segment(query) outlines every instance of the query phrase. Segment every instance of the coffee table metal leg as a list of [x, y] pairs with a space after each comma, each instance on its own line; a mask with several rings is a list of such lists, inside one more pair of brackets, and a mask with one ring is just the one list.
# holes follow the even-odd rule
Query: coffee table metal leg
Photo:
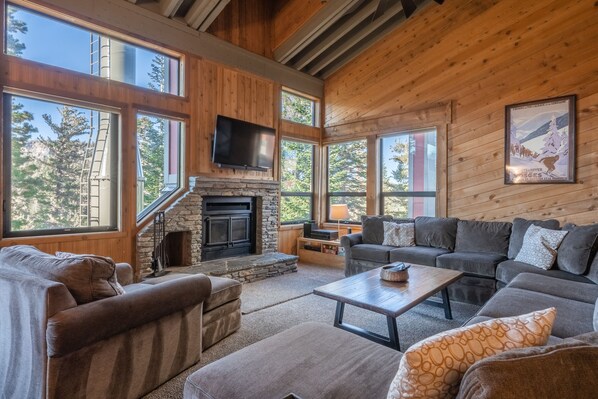
[[376, 333], [364, 329], [350, 324], [343, 323], [343, 319], [345, 303], [337, 301], [334, 323], [335, 327], [345, 330], [391, 348], [393, 349], [400, 350], [398, 331], [395, 318], [387, 316], [387, 323], [389, 336], [385, 337]]
[[334, 324], [335, 327], [340, 327], [342, 324], [345, 304], [342, 302], [337, 302], [335, 315]]
[[396, 321], [396, 319], [390, 316], [387, 316], [387, 322], [389, 334], [389, 341], [390, 347], [400, 351], [400, 345], [398, 331]]
[[448, 288], [445, 287], [445, 288], [441, 290], [441, 292], [443, 303], [444, 310], [446, 319], [452, 320], [452, 314], [448, 292]]

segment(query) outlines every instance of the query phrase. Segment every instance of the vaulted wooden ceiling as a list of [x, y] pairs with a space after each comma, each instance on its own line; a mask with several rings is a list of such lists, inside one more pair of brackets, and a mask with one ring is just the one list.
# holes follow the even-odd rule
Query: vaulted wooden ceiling
[[[265, 56], [295, 69], [323, 79], [329, 76], [405, 21], [406, 17], [417, 18], [417, 11], [430, 4], [433, 0], [125, 0], [200, 31], [209, 33], [255, 53]], [[437, 4], [442, 4], [443, 0], [434, 0]]]

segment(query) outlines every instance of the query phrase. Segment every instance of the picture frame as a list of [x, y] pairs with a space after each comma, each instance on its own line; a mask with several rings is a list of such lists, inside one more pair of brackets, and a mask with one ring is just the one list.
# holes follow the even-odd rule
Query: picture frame
[[536, 184], [575, 183], [576, 95], [564, 96], [509, 105], [505, 106], [505, 141], [504, 180], [505, 184]]

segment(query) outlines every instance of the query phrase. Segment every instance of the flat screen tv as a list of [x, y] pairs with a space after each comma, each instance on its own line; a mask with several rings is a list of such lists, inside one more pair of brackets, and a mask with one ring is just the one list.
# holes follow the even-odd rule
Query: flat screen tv
[[275, 138], [275, 129], [224, 116], [218, 115], [217, 118], [213, 144], [212, 161], [222, 167], [262, 170], [271, 169], [273, 165]]

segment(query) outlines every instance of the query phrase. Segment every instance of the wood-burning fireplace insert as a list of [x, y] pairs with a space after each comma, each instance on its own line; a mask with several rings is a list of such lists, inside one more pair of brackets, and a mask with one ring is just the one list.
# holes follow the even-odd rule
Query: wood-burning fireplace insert
[[201, 260], [205, 261], [227, 257], [246, 255], [255, 253], [256, 224], [255, 219], [255, 198], [249, 197], [204, 197], [202, 205], [203, 225], [202, 249]]

